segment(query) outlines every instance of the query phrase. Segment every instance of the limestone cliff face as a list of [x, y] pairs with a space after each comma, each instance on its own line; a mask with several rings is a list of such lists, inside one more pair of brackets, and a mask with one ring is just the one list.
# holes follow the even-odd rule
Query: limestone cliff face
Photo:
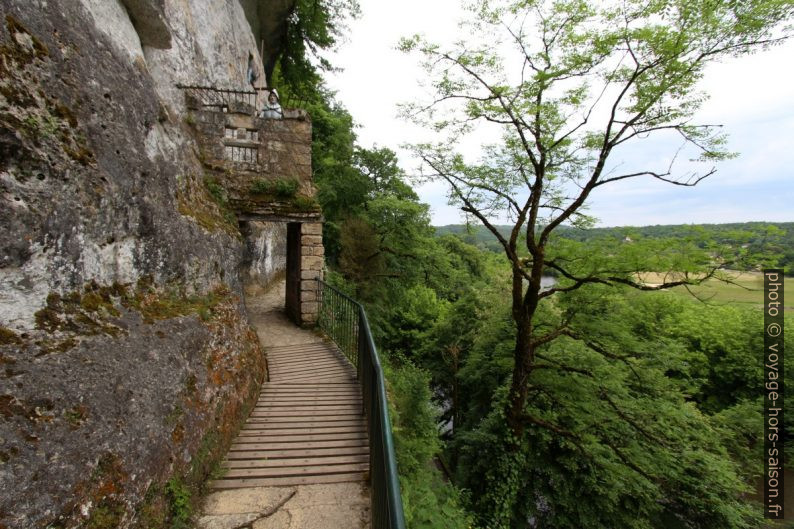
[[248, 54], [257, 52], [255, 41], [239, 0], [0, 0], [0, 369], [0, 527], [160, 527], [169, 516], [164, 483], [175, 476], [197, 483], [229, 437], [264, 377], [264, 360], [245, 316], [239, 272], [246, 251], [236, 220], [208, 191], [190, 127], [184, 123], [183, 98], [175, 83], [244, 88]]
[[285, 275], [287, 248], [286, 242], [287, 236], [287, 227], [285, 223], [273, 222], [250, 221], [245, 223], [242, 229], [245, 234], [246, 249], [243, 269], [247, 272], [242, 279], [251, 292], [261, 291], [262, 287], [271, 284], [276, 279]]
[[264, 62], [268, 77], [272, 74], [279, 50], [283, 48], [287, 39], [287, 21], [296, 8], [297, 0], [271, 0], [264, 2], [257, 0], [239, 0], [242, 6], [258, 43], [263, 44]]

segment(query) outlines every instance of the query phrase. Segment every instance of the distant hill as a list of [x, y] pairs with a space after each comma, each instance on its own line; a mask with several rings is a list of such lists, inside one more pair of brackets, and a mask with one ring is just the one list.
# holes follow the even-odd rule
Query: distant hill
[[[704, 246], [710, 243], [726, 244], [747, 249], [750, 254], [756, 256], [758, 262], [773, 263], [787, 270], [787, 274], [791, 276], [794, 269], [794, 222], [745, 222], [743, 223], [659, 225], [635, 227], [630, 226], [624, 227], [594, 228], [585, 230], [562, 226], [556, 231], [558, 235], [575, 240], [582, 241], [605, 238], [692, 238]], [[489, 251], [502, 252], [501, 246], [491, 232], [481, 225], [469, 225], [455, 224], [436, 227], [436, 236], [451, 234], [470, 244]], [[513, 226], [501, 225], [496, 227], [504, 235], [508, 235]]]

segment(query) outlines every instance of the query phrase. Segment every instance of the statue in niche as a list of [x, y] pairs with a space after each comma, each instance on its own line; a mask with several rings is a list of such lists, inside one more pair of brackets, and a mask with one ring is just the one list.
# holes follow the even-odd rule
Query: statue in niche
[[261, 101], [267, 91], [266, 88], [266, 80], [259, 62], [257, 58], [253, 53], [249, 51], [246, 79], [256, 93], [255, 98], [255, 108], [259, 109], [262, 106]]
[[256, 88], [256, 82], [259, 77], [258, 69], [253, 54], [249, 51], [247, 74], [247, 79], [252, 87]]
[[272, 89], [269, 93], [267, 101], [265, 104], [263, 109], [260, 113], [260, 117], [272, 119], [281, 119], [283, 116], [282, 108], [279, 102], [279, 97], [276, 90]]

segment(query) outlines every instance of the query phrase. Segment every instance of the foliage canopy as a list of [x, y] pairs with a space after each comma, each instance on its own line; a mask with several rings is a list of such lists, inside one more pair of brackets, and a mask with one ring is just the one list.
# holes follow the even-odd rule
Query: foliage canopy
[[[642, 178], [680, 186], [694, 186], [715, 172], [715, 163], [732, 156], [717, 125], [696, 123], [693, 118], [706, 96], [696, 89], [707, 65], [722, 58], [752, 53], [785, 40], [794, 5], [791, 1], [629, 0], [619, 3], [572, 0], [480, 0], [469, 4], [470, 20], [463, 24], [467, 39], [447, 49], [416, 36], [402, 41], [402, 49], [421, 54], [432, 83], [432, 99], [404, 106], [406, 117], [439, 133], [437, 141], [411, 146], [421, 163], [422, 179], [447, 182], [450, 201], [492, 233], [508, 260], [511, 278], [509, 306], [504, 311], [512, 326], [495, 326], [514, 337], [507, 358], [492, 350], [476, 372], [492, 373], [502, 390], [490, 395], [496, 403], [463, 443], [477, 458], [466, 461], [486, 486], [475, 502], [483, 522], [494, 527], [524, 527], [529, 519], [544, 519], [543, 527], [609, 526], [648, 527], [665, 525], [660, 516], [698, 527], [748, 527], [755, 517], [735, 495], [742, 488], [721, 444], [712, 442], [699, 408], [687, 404], [663, 366], [672, 359], [625, 340], [630, 335], [606, 336], [589, 322], [599, 321], [611, 289], [662, 290], [680, 285], [696, 285], [719, 274], [731, 258], [686, 241], [674, 246], [665, 241], [579, 243], [555, 235], [561, 226], [587, 227], [593, 224], [585, 209], [592, 193], [601, 186]], [[681, 141], [663, 166], [624, 166], [620, 157], [632, 144], [659, 137]], [[482, 137], [483, 128], [501, 139], [485, 145], [479, 160], [465, 155], [456, 148], [467, 136]], [[560, 494], [567, 473], [578, 476], [589, 500], [588, 507], [566, 505], [576, 497], [574, 490]], [[563, 465], [537, 478], [538, 485], [514, 475], [517, 468], [542, 469], [541, 461]], [[650, 271], [668, 274], [662, 283], [650, 285], [639, 278]], [[540, 279], [550, 270], [558, 276], [556, 285], [544, 289]], [[555, 517], [545, 518], [543, 502], [553, 501]], [[633, 379], [642, 364], [647, 381], [638, 385]], [[629, 496], [609, 489], [621, 482]], [[496, 224], [510, 221], [506, 234]], [[497, 369], [507, 364], [510, 377]]]

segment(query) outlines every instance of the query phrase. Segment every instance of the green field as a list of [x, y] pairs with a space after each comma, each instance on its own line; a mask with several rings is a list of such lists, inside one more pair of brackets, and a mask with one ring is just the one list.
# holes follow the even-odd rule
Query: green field
[[[711, 279], [698, 286], [688, 287], [675, 287], [670, 291], [691, 298], [693, 293], [698, 299], [716, 304], [725, 304], [738, 303], [751, 305], [761, 308], [763, 304], [763, 276], [761, 272], [748, 272], [726, 271], [725, 278], [728, 282], [715, 279]], [[786, 312], [794, 312], [794, 280], [787, 277], [784, 281], [784, 302]], [[647, 284], [661, 284], [664, 280], [663, 275], [655, 273], [642, 274], [641, 279]], [[667, 278], [668, 282], [676, 279]]]

